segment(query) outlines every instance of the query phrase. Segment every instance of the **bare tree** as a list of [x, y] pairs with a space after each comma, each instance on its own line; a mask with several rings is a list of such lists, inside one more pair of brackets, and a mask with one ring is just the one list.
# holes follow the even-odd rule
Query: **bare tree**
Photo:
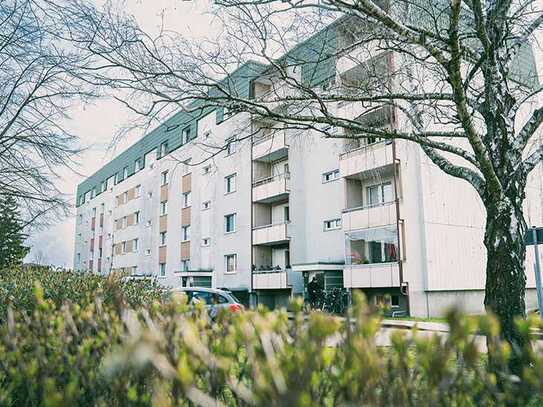
[[[210, 107], [227, 108], [230, 113], [248, 112], [253, 118], [267, 119], [291, 128], [316, 131], [327, 137], [402, 139], [418, 144], [433, 163], [446, 173], [467, 182], [474, 188], [486, 209], [486, 229], [484, 242], [487, 252], [485, 306], [500, 318], [504, 338], [512, 342], [522, 340], [514, 330], [514, 317], [525, 315], [524, 237], [527, 227], [523, 211], [528, 174], [542, 161], [543, 147], [536, 136], [543, 119], [543, 108], [538, 99], [540, 89], [531, 55], [536, 33], [543, 21], [543, 12], [534, 0], [474, 0], [377, 2], [372, 0], [306, 2], [262, 0], [219, 0], [216, 16], [225, 28], [217, 38], [196, 43], [164, 29], [154, 37], [140, 29], [134, 20], [111, 8], [96, 16], [89, 12], [81, 13], [83, 32], [73, 36], [80, 46], [93, 52], [101, 63], [95, 78], [98, 83], [110, 85], [124, 93], [123, 102], [146, 120], [157, 118], [165, 109], [195, 110]], [[335, 68], [341, 61], [361, 67], [347, 75], [338, 75]], [[239, 87], [235, 75], [256, 78], [249, 89]], [[356, 118], [344, 114], [344, 104], [355, 105], [359, 112]], [[251, 69], [240, 69], [226, 76], [250, 58], [263, 64], [250, 64]], [[382, 125], [383, 118], [396, 117], [396, 126]], [[305, 40], [303, 48], [295, 46]]]
[[74, 101], [81, 101], [94, 95], [83, 79], [83, 70], [87, 63], [85, 55], [59, 36], [69, 28], [63, 26], [66, 21], [59, 18], [64, 2], [50, 2], [46, 0], [8, 0], [0, 2], [0, 195], [15, 197], [24, 215], [24, 227], [35, 225], [68, 213], [69, 207], [68, 200], [57, 187], [59, 169], [72, 166], [75, 157], [80, 150], [77, 137], [64, 126], [67, 122], [69, 109]]

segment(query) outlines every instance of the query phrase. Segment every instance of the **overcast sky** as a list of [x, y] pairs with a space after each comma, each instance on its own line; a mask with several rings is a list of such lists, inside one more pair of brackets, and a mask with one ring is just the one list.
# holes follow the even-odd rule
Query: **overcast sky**
[[[58, 188], [70, 195], [73, 201], [77, 185], [86, 177], [90, 175], [144, 135], [143, 131], [133, 131], [111, 149], [111, 141], [116, 131], [131, 119], [131, 113], [117, 102], [103, 99], [96, 102], [92, 105], [75, 106], [68, 127], [80, 137], [82, 146], [89, 146], [81, 155], [76, 169], [82, 176], [66, 171], [61, 171], [62, 179]], [[211, 25], [211, 18], [207, 13], [212, 2], [204, 0], [125, 0], [127, 12], [133, 14], [146, 31], [155, 31], [162, 20], [160, 15], [164, 15], [165, 28], [176, 31], [191, 37], [202, 37], [218, 28]], [[75, 218], [69, 217], [42, 231], [32, 233], [27, 243], [32, 247], [26, 260], [68, 267], [72, 268], [75, 232]], [[101, 5], [103, 1], [95, 0], [97, 5]]]

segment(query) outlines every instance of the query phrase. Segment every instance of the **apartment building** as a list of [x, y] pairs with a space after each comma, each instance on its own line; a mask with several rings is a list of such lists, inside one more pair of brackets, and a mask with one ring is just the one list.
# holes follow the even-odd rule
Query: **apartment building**
[[[460, 305], [470, 312], [482, 312], [485, 279], [484, 210], [471, 186], [447, 175], [432, 164], [417, 145], [400, 140], [356, 139], [324, 139], [319, 132], [295, 130], [242, 113], [232, 115], [223, 109], [206, 109], [195, 113], [179, 112], [79, 185], [77, 193], [77, 219], [74, 268], [102, 273], [120, 270], [137, 277], [153, 276], [166, 286], [199, 286], [229, 289], [243, 301], [262, 304], [272, 307], [284, 306], [293, 295], [303, 295], [310, 281], [321, 280], [326, 290], [337, 287], [363, 291], [372, 303], [388, 302], [393, 312], [421, 316], [439, 316], [451, 305]], [[243, 95], [265, 100], [267, 95], [288, 92], [288, 87], [265, 66], [251, 61], [232, 73]], [[531, 174], [525, 211], [530, 224], [543, 225], [543, 173], [541, 166]], [[319, 75], [333, 78], [336, 83], [354, 81], [363, 69], [347, 54], [325, 70], [318, 66]], [[384, 108], [363, 116], [368, 124], [401, 128], [406, 122], [398, 111]], [[347, 117], [358, 118], [364, 113], [362, 107], [343, 102], [335, 107]], [[528, 306], [535, 304], [533, 272], [527, 272]], [[528, 253], [527, 270], [532, 270], [533, 257]], [[276, 101], [273, 108], [289, 108]], [[298, 74], [303, 82], [305, 74], [303, 67]]]

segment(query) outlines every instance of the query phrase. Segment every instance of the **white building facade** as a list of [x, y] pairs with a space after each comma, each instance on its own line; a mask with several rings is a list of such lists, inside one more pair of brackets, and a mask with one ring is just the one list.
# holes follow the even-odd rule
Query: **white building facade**
[[[486, 252], [483, 243], [485, 210], [473, 189], [465, 182], [446, 175], [433, 164], [416, 144], [400, 140], [390, 141], [323, 138], [318, 132], [285, 129], [276, 123], [253, 119], [249, 114], [241, 113], [229, 117], [222, 109], [193, 114], [179, 113], [160, 126], [80, 185], [77, 194], [77, 217], [74, 268], [102, 273], [123, 271], [135, 276], [153, 276], [166, 286], [203, 286], [229, 289], [244, 302], [254, 301], [271, 307], [285, 306], [292, 295], [304, 295], [304, 287], [317, 276], [322, 275], [325, 289], [340, 288], [363, 291], [373, 304], [387, 302], [394, 312], [416, 316], [441, 316], [447, 308], [457, 305], [469, 312], [483, 312]], [[526, 216], [530, 225], [543, 226], [543, 172], [540, 164], [530, 176], [526, 205]], [[384, 126], [401, 127], [402, 118], [397, 112], [381, 110], [366, 118]], [[535, 307], [533, 258], [529, 249], [527, 259], [527, 306]], [[264, 97], [276, 83], [257, 76], [249, 81], [253, 97]], [[338, 60], [335, 75], [339, 81], [359, 68]], [[349, 104], [337, 105], [347, 117], [356, 118], [363, 112]], [[239, 70], [261, 69], [262, 65], [249, 63]]]

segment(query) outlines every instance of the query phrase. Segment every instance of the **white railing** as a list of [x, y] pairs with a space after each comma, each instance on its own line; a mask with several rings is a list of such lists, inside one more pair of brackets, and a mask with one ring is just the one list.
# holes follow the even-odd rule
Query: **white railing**
[[269, 177], [258, 180], [254, 182], [253, 183], [253, 187], [257, 187], [258, 186], [267, 184], [278, 180], [285, 179], [290, 179], [290, 173], [282, 173], [274, 176]]

